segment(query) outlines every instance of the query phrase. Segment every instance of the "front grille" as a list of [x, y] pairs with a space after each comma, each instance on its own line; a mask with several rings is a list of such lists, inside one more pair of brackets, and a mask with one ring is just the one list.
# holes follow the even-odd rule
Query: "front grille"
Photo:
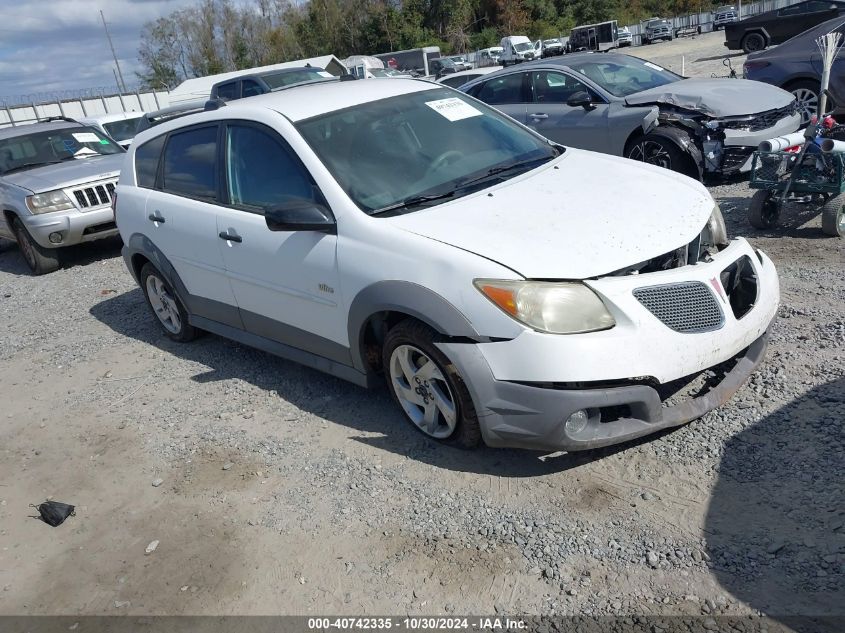
[[787, 117], [793, 115], [796, 111], [797, 102], [794, 101], [786, 106], [751, 116], [741, 120], [727, 121], [722, 121], [722, 126], [727, 129], [749, 131], [753, 132], [765, 130], [775, 126], [778, 122]]
[[85, 210], [110, 204], [112, 199], [117, 181], [109, 181], [73, 190], [72, 194], [82, 210]]
[[724, 319], [723, 314], [712, 292], [703, 283], [692, 281], [672, 284], [646, 287], [636, 289], [632, 292], [640, 303], [669, 328], [677, 332], [690, 333], [711, 331], [721, 328]]

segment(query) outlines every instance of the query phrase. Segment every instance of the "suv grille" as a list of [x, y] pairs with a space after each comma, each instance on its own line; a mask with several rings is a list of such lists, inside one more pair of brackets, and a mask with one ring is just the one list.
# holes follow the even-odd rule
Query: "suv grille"
[[734, 121], [724, 121], [722, 124], [724, 128], [738, 130], [745, 130], [754, 132], [764, 130], [772, 127], [781, 120], [796, 113], [796, 102], [795, 101], [782, 108], [772, 110], [755, 115], [744, 120]]
[[115, 180], [73, 190], [72, 194], [82, 210], [91, 209], [110, 204], [111, 202], [117, 181]]
[[723, 314], [711, 291], [702, 282], [685, 282], [673, 284], [647, 287], [635, 289], [633, 293], [637, 300], [669, 328], [677, 332], [690, 333], [712, 331], [720, 328], [724, 320]]

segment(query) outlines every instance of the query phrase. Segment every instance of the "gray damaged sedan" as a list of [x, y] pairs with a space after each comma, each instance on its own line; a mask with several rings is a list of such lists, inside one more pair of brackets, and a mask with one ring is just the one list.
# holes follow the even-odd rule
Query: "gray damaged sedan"
[[66, 246], [118, 235], [111, 203], [125, 152], [117, 143], [95, 129], [70, 120], [63, 120], [0, 129], [0, 237], [17, 241], [22, 255], [34, 274], [46, 274], [59, 268], [59, 248]]
[[554, 141], [569, 146], [631, 158], [677, 171], [698, 179], [708, 176], [727, 176], [750, 171], [752, 153], [761, 141], [797, 131], [801, 120], [795, 96], [777, 87], [739, 79], [687, 79], [648, 61], [622, 54], [588, 52], [523, 64], [491, 74], [461, 86], [461, 90], [495, 107]]

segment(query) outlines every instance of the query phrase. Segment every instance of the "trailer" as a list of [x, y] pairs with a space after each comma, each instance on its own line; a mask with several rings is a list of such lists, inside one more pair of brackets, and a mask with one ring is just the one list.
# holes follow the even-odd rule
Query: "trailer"
[[619, 44], [617, 21], [613, 20], [595, 24], [578, 26], [572, 29], [570, 33], [567, 52], [575, 52], [588, 50], [602, 52], [617, 48]]
[[431, 59], [441, 58], [441, 52], [439, 46], [427, 46], [424, 47], [400, 51], [396, 51], [373, 55], [384, 63], [386, 68], [390, 68], [417, 76], [427, 77], [436, 74], [431, 67]]

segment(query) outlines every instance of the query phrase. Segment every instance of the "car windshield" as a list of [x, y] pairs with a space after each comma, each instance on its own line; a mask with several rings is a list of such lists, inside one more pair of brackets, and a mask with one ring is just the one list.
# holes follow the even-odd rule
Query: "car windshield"
[[653, 28], [661, 26], [668, 25], [668, 21], [664, 19], [660, 19], [656, 20], [648, 21], [647, 25], [648, 27]]
[[555, 39], [550, 39], [548, 40], [544, 40], [544, 45], [549, 46], [553, 45], [557, 45], [561, 42]]
[[632, 57], [621, 56], [613, 61], [594, 60], [590, 57], [585, 57], [583, 61], [576, 61], [569, 64], [571, 68], [587, 77], [599, 86], [611, 94], [618, 97], [625, 97], [645, 90], [679, 81], [683, 78], [655, 64]]
[[515, 51], [520, 52], [528, 50], [533, 48], [532, 44], [528, 43], [518, 43], [513, 46], [513, 47]]
[[493, 109], [446, 88], [438, 88], [371, 102], [319, 116], [297, 123], [297, 129], [353, 201], [366, 213], [403, 212], [463, 195], [536, 167], [558, 155], [563, 150], [523, 128]]
[[108, 122], [102, 124], [107, 133], [115, 140], [119, 142], [123, 141], [130, 140], [135, 136], [140, 117]]
[[320, 68], [304, 68], [275, 74], [265, 75], [262, 78], [272, 90], [297, 84], [310, 81], [316, 81], [334, 78], [331, 74]]
[[29, 169], [70, 160], [80, 160], [95, 156], [121, 153], [125, 150], [93, 128], [85, 126], [78, 126], [34, 132], [19, 135], [9, 138], [0, 139], [0, 174]]

